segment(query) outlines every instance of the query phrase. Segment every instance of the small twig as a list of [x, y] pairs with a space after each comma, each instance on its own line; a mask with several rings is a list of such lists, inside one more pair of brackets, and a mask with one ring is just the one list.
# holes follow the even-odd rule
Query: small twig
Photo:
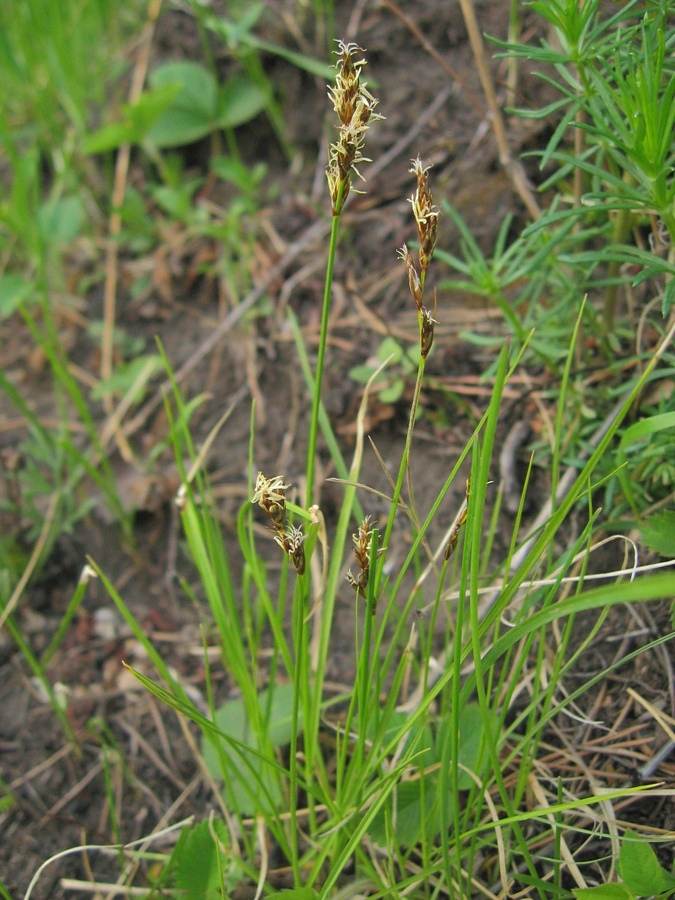
[[502, 486], [502, 492], [505, 508], [510, 514], [515, 515], [519, 509], [521, 496], [521, 490], [518, 480], [516, 469], [516, 456], [520, 448], [527, 439], [530, 433], [530, 427], [527, 421], [521, 419], [512, 427], [504, 441], [499, 458], [499, 469]]
[[482, 99], [469, 88], [462, 76], [451, 66], [429, 41], [413, 20], [405, 13], [391, 0], [383, 0], [384, 4], [400, 19], [419, 42], [424, 49], [437, 63], [443, 70], [461, 89], [463, 94], [470, 102], [476, 111], [482, 118], [485, 114], [485, 109]]
[[459, 0], [472, 49], [487, 102], [490, 110], [492, 127], [497, 144], [500, 162], [532, 218], [536, 220], [540, 217], [541, 212], [522, 165], [512, 157], [508, 143], [503, 117], [497, 99], [489, 69], [482, 36], [476, 18], [472, 0]]
[[651, 778], [660, 765], [672, 754], [675, 749], [675, 740], [669, 740], [652, 756], [650, 760], [641, 767], [638, 771], [639, 776], [643, 779], [647, 779]]
[[[112, 368], [116, 311], [118, 240], [122, 225], [121, 209], [124, 197], [132, 147], [126, 142], [119, 149], [116, 165], [112, 198], [112, 211], [109, 222], [109, 234], [106, 249], [103, 324], [100, 373], [102, 381], [107, 381], [112, 376]], [[129, 95], [129, 104], [135, 103], [140, 96], [147, 71], [152, 37], [161, 6], [161, 0], [150, 0], [147, 20], [141, 39], [141, 51], [134, 72]], [[115, 433], [122, 456], [129, 462], [133, 457], [125, 437], [117, 429]], [[109, 416], [112, 412], [112, 398], [107, 394], [104, 399], [104, 407]]]
[[30, 558], [9, 600], [0, 614], [0, 630], [18, 603], [21, 596], [39, 561], [48, 539], [56, 512], [60, 493], [54, 493], [51, 497], [40, 534], [31, 554]]

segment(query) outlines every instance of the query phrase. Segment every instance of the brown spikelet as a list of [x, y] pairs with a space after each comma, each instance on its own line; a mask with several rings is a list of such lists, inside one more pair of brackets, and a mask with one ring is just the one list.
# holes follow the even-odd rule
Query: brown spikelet
[[405, 262], [407, 270], [410, 290], [418, 310], [422, 310], [422, 288], [419, 276], [412, 257], [405, 243], [402, 248], [398, 251], [399, 257]]
[[360, 77], [365, 60], [354, 60], [354, 54], [362, 50], [355, 44], [338, 41], [338, 52], [337, 73], [335, 86], [329, 89], [329, 95], [341, 124], [338, 139], [330, 148], [329, 161], [326, 171], [334, 216], [339, 215], [352, 188], [352, 171], [358, 175], [358, 164], [369, 161], [362, 153], [366, 132], [372, 119], [382, 117], [373, 112], [378, 102], [367, 90]]
[[275, 540], [279, 545], [289, 556], [298, 574], [300, 575], [304, 574], [306, 564], [303, 544], [307, 537], [303, 532], [301, 527], [291, 525], [282, 533], [275, 534]]
[[412, 163], [410, 171], [416, 176], [417, 182], [416, 192], [411, 200], [412, 207], [417, 227], [420, 244], [419, 259], [422, 274], [426, 271], [434, 252], [437, 238], [437, 223], [440, 212], [438, 207], [434, 206], [428, 179], [428, 172], [430, 167], [424, 167], [420, 158], [418, 156]]
[[[358, 532], [353, 535], [353, 550], [359, 571], [355, 577], [350, 570], [345, 577], [349, 584], [359, 593], [365, 596], [369, 581], [371, 544], [373, 532], [372, 520], [370, 516], [366, 516], [359, 527]], [[382, 547], [378, 551], [378, 557], [383, 551]]]
[[275, 540], [290, 558], [298, 574], [302, 575], [305, 570], [305, 557], [303, 544], [306, 537], [303, 533], [302, 528], [292, 525], [286, 527], [286, 503], [285, 492], [291, 485], [284, 483], [283, 476], [279, 475], [268, 479], [262, 472], [258, 472], [252, 503], [258, 503], [270, 518], [275, 534]]
[[468, 515], [468, 504], [470, 496], [470, 476], [466, 483], [465, 501], [462, 505], [453, 525], [446, 547], [444, 557], [445, 561], [448, 561], [452, 555], [457, 545], [460, 531], [462, 527], [465, 523]]
[[269, 479], [259, 470], [256, 480], [254, 495], [251, 502], [256, 503], [264, 510], [271, 519], [274, 527], [278, 531], [283, 532], [285, 524], [286, 501], [285, 492], [291, 485], [283, 482], [283, 476], [279, 475]]

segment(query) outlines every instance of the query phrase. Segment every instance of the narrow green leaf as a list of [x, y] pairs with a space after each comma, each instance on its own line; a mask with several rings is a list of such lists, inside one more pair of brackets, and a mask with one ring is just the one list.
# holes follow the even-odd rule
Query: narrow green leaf
[[576, 889], [572, 892], [577, 900], [634, 900], [634, 894], [623, 884], [608, 884], [599, 886], [592, 888]]
[[100, 399], [112, 393], [125, 393], [137, 383], [135, 402], [139, 400], [143, 395], [148, 382], [153, 376], [162, 369], [162, 362], [159, 356], [155, 354], [138, 356], [129, 363], [119, 367], [110, 378], [99, 383], [92, 391], [92, 399]]
[[317, 892], [312, 888], [304, 887], [303, 888], [289, 889], [278, 892], [271, 893], [266, 895], [267, 900], [315, 900], [318, 896]]

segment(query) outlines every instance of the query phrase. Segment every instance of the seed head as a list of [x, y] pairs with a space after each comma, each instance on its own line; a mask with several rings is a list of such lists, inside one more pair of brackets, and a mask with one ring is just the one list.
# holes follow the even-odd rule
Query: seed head
[[416, 222], [420, 244], [419, 256], [421, 271], [425, 272], [433, 255], [437, 237], [437, 223], [440, 210], [433, 203], [428, 181], [429, 166], [424, 167], [420, 158], [418, 156], [412, 163], [410, 171], [416, 176], [417, 182], [416, 192], [410, 200]]
[[470, 497], [470, 475], [466, 483], [465, 499], [454, 521], [445, 550], [444, 558], [447, 562], [454, 552], [457, 545], [460, 531], [467, 519], [468, 515], [468, 505]]
[[303, 544], [307, 536], [303, 532], [301, 527], [292, 525], [283, 533], [276, 533], [275, 540], [279, 545], [288, 555], [293, 563], [296, 570], [300, 576], [304, 573], [306, 564]]
[[372, 528], [372, 521], [370, 516], [366, 516], [359, 527], [358, 532], [352, 536], [354, 544], [353, 551], [360, 569], [367, 569], [370, 561], [370, 546], [373, 529]]
[[422, 306], [422, 288], [419, 275], [412, 257], [405, 243], [398, 252], [399, 257], [405, 262], [408, 274], [410, 291], [415, 301], [417, 307], [421, 312]]
[[257, 476], [255, 490], [251, 503], [258, 503], [263, 510], [269, 515], [276, 530], [283, 532], [285, 521], [286, 504], [285, 491], [291, 486], [283, 482], [283, 476], [278, 475], [268, 479], [260, 470]]
[[[365, 595], [369, 580], [371, 542], [373, 531], [371, 516], [366, 516], [359, 527], [358, 532], [352, 536], [354, 545], [353, 550], [359, 570], [356, 577], [349, 571], [346, 576], [348, 583], [354, 588], [356, 592]], [[379, 549], [378, 556], [383, 551]]]
[[352, 56], [357, 52], [364, 52], [354, 43], [338, 40], [338, 48], [336, 52], [338, 56], [336, 82], [334, 87], [329, 88], [329, 96], [333, 102], [334, 109], [343, 125], [349, 124], [353, 117], [358, 99], [362, 90], [360, 82], [360, 70], [366, 63], [364, 59], [355, 61]]
[[425, 306], [420, 309], [420, 350], [421, 356], [426, 360], [433, 344], [434, 332], [435, 325], [439, 323], [433, 318], [431, 314]]
[[363, 59], [355, 61], [353, 57], [357, 51], [362, 52], [356, 44], [338, 41], [338, 52], [337, 73], [335, 86], [329, 89], [329, 95], [341, 124], [338, 140], [330, 147], [329, 160], [326, 172], [332, 203], [333, 216], [339, 215], [351, 189], [352, 170], [360, 177], [357, 167], [358, 163], [370, 161], [362, 153], [366, 131], [372, 118], [382, 118], [374, 112], [377, 101], [361, 83], [360, 72], [365, 63]]

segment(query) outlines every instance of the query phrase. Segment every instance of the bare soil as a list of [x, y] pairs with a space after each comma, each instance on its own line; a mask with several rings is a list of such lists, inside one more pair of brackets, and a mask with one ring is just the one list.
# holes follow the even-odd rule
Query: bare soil
[[[311, 353], [317, 345], [326, 248], [325, 233], [310, 241], [327, 209], [323, 170], [333, 126], [324, 85], [275, 57], [262, 54], [263, 63], [278, 85], [292, 157], [288, 158], [263, 117], [236, 132], [243, 160], [268, 164], [267, 201], [257, 218], [248, 220], [252, 287], [265, 283], [264, 300], [224, 329], [221, 324], [246, 297], [217, 276], [219, 242], [169, 229], [159, 247], [141, 258], [119, 257], [118, 326], [130, 335], [160, 338], [176, 371], [195, 354], [200, 359], [180, 380], [185, 397], [209, 394], [193, 421], [196, 442], [203, 440], [234, 399], [234, 411], [216, 439], [208, 460], [233, 561], [237, 567], [235, 519], [246, 492], [251, 398], [256, 400], [255, 466], [299, 485], [303, 477], [309, 401], [283, 310], [294, 309]], [[426, 0], [401, 5], [419, 35], [385, 3], [336, 4], [341, 35], [367, 49], [367, 79], [385, 117], [369, 132], [365, 190], [345, 217], [337, 267], [326, 380], [326, 406], [348, 456], [362, 387], [348, 376], [350, 367], [373, 358], [382, 339], [391, 334], [406, 345], [416, 342], [416, 322], [397, 248], [415, 236], [408, 198], [413, 190], [409, 159], [419, 154], [432, 168], [434, 199], [448, 198], [462, 214], [487, 252], [506, 214], [514, 215], [514, 229], [528, 217], [499, 160], [460, 8], [446, 0]], [[122, 659], [143, 668], [138, 646], [115, 614], [103, 586], [91, 580], [85, 602], [49, 667], [49, 677], [68, 696], [67, 717], [79, 740], [72, 746], [8, 633], [0, 635], [0, 763], [3, 782], [14, 800], [0, 815], [0, 878], [15, 899], [23, 895], [37, 867], [52, 855], [80, 845], [136, 841], [163, 825], [191, 815], [204, 816], [215, 805], [176, 717], [138, 689], [122, 668]], [[200, 627], [206, 615], [186, 598], [176, 575], [192, 580], [171, 502], [179, 481], [169, 453], [150, 466], [140, 464], [168, 431], [158, 389], [154, 387], [128, 435], [138, 461], [111, 454], [124, 501], [136, 509], [133, 547], [127, 544], [99, 501], [74, 533], [63, 536], [35, 582], [27, 589], [14, 619], [38, 657], [55, 632], [89, 555], [99, 563], [184, 683], [203, 690]], [[441, 289], [436, 338], [413, 457], [417, 505], [426, 512], [485, 406], [491, 387], [480, 380], [488, 355], [461, 339], [462, 330], [495, 335], [503, 328], [499, 316], [481, 299]], [[664, 648], [583, 697], [588, 717], [622, 725], [616, 735], [572, 722], [567, 736], [587, 765], [618, 780], [634, 776], [639, 758], [648, 758], [662, 739], [627, 700], [628, 683], [672, 715], [672, 659]], [[0, 364], [17, 378], [41, 415], [54, 415], [44, 360], [37, 358], [20, 324], [3, 335]], [[667, 629], [667, 608], [636, 624], [628, 611], [614, 611], [597, 637], [597, 658], [580, 660], [579, 678], [588, 678], [599, 664]], [[77, 852], [47, 867], [33, 896], [36, 900], [74, 896], [60, 881], [67, 878], [115, 880], [119, 875], [118, 857]], [[371, 400], [367, 430], [385, 460], [397, 468], [413, 383], [395, 405]], [[76, 311], [63, 310], [62, 332], [79, 367], [96, 372], [98, 345], [85, 331], [88, 320], [102, 317], [100, 288], [90, 291]], [[167, 8], [156, 30], [152, 59], [200, 58], [200, 39], [189, 16]], [[531, 391], [550, 388], [543, 373], [510, 384], [504, 409], [503, 436], [520, 418], [535, 418]], [[300, 34], [285, 28], [299, 4], [277, 2], [279, 15], [268, 17], [268, 39], [309, 50], [312, 21], [299, 22]], [[352, 614], [338, 615], [330, 677], [348, 682], [351, 667]], [[478, 0], [475, 5], [483, 33], [506, 38], [507, 0]], [[514, 156], [542, 142], [541, 125], [510, 119], [509, 140]], [[520, 105], [541, 105], [549, 99], [544, 84], [522, 73]], [[367, 455], [362, 480], [383, 491], [387, 485], [373, 452]], [[185, 150], [185, 160], [192, 172], [203, 172], [211, 148], [200, 144]], [[338, 486], [321, 483], [321, 503], [328, 518], [339, 503]], [[457, 234], [446, 217], [441, 220], [439, 246], [457, 253]], [[231, 197], [222, 185], [210, 184], [201, 199], [226, 207]], [[23, 435], [20, 423], [0, 433], [2, 447], [12, 448]], [[672, 810], [645, 810], [645, 818], [673, 828]], [[608, 751], [624, 735], [627, 747], [618, 779], [616, 755]], [[497, 90], [503, 98], [504, 64], [491, 64]], [[457, 76], [454, 80], [421, 43], [420, 34]], [[227, 678], [214, 672], [219, 698], [228, 696]], [[74, 256], [71, 263], [75, 277], [92, 262]], [[450, 522], [462, 497], [455, 494], [444, 511]], [[219, 326], [223, 337], [206, 353], [204, 344]], [[535, 473], [533, 507], [547, 474]], [[673, 783], [675, 768], [665, 763], [658, 776]], [[150, 274], [147, 291], [134, 291], [142, 274]], [[320, 456], [324, 477], [333, 474], [323, 449]], [[145, 178], [140, 161], [132, 169], [131, 180]], [[524, 31], [540, 27], [525, 12]], [[448, 273], [439, 267], [429, 275], [439, 281]], [[398, 145], [385, 167], [376, 163]], [[405, 552], [405, 533], [395, 537]], [[345, 587], [345, 608], [354, 601]], [[538, 171], [527, 168], [535, 185]]]

